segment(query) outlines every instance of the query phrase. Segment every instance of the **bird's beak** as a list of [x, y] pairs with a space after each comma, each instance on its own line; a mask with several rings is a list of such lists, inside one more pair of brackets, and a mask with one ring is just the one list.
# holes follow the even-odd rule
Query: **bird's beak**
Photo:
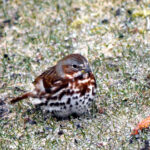
[[89, 66], [87, 67], [81, 71], [83, 72], [81, 73], [90, 73], [91, 72], [91, 68]]

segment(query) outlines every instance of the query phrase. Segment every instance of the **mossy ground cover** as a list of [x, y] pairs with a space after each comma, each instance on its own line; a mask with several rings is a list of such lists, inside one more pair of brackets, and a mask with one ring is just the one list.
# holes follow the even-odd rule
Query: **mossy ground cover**
[[[150, 139], [150, 133], [148, 129], [141, 133], [138, 139], [133, 139], [132, 144], [130, 135], [132, 130], [138, 122], [150, 114], [150, 43], [150, 31], [149, 24], [150, 6], [149, 1], [145, 0], [141, 1], [137, 0], [132, 0], [128, 1], [122, 0], [118, 1], [112, 0], [63, 0], [32, 0], [28, 1], [24, 0], [20, 1], [19, 0], [9, 1], [4, 0], [0, 2], [0, 114], [0, 149], [33, 149], [37, 150], [54, 149], [113, 149], [142, 149]], [[40, 110], [36, 110], [27, 99], [14, 105], [4, 104], [4, 102], [13, 97], [18, 95], [25, 91], [31, 90], [31, 84], [35, 77], [54, 64], [64, 56], [76, 52], [81, 53], [87, 57], [92, 67], [97, 80], [97, 88], [96, 109], [95, 106], [92, 115], [68, 120], [64, 120], [58, 121], [54, 118], [50, 117], [50, 114], [43, 114]]]

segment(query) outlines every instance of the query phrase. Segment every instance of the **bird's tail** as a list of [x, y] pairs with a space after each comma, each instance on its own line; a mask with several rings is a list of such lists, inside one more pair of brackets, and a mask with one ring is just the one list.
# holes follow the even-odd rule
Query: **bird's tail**
[[10, 100], [10, 103], [13, 104], [21, 100], [31, 97], [35, 97], [36, 96], [32, 93], [34, 92], [28, 92], [26, 93], [25, 93], [22, 95], [14, 98]]

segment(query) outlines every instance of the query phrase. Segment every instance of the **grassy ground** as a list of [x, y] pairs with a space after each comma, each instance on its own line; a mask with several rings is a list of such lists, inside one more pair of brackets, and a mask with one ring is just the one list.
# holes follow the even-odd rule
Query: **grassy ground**
[[[128, 1], [122, 0], [118, 1], [112, 0], [64, 0], [63, 2], [58, 0], [32, 0], [28, 1], [24, 0], [20, 1], [18, 0], [8, 1], [4, 0], [0, 2], [0, 114], [0, 149], [30, 149], [34, 150], [57, 149], [95, 149], [114, 150], [123, 149], [128, 150], [142, 149], [145, 145], [145, 141], [150, 141], [150, 132], [146, 131], [140, 134], [140, 138], [130, 143], [130, 135], [131, 131], [140, 120], [150, 115], [149, 109], [150, 107], [150, 30], [147, 19], [150, 14], [150, 5], [148, 0], [132, 0]], [[97, 80], [98, 88], [96, 103], [99, 112], [94, 112], [92, 117], [83, 117], [76, 119], [58, 121], [54, 118], [49, 117], [45, 117], [43, 113], [39, 111], [35, 111], [34, 107], [30, 104], [29, 100], [23, 101], [13, 106], [4, 104], [4, 101], [23, 92], [31, 89], [31, 83], [37, 75], [50, 66], [54, 65], [59, 59], [66, 55], [75, 52], [80, 52], [86, 56], [90, 62], [93, 68]]]

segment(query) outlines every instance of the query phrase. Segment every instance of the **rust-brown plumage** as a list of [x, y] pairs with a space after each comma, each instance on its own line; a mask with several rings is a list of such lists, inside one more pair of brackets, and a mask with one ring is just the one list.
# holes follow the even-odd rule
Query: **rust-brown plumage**
[[[32, 92], [28, 92], [22, 95], [11, 100], [11, 103], [15, 103], [23, 99], [31, 97], [36, 99], [36, 104], [40, 105], [44, 110], [48, 110], [51, 112], [55, 112], [55, 114], [59, 116], [63, 116], [63, 112], [65, 117], [75, 112], [76, 113], [76, 108], [80, 110], [82, 115], [85, 111], [81, 110], [82, 108], [83, 110], [82, 104], [86, 103], [84, 106], [84, 108], [92, 102], [88, 102], [93, 100], [95, 95], [96, 87], [96, 82], [94, 76], [86, 59], [82, 55], [78, 54], [72, 54], [65, 57], [59, 61], [58, 62], [55, 66], [49, 68], [39, 76], [37, 77], [33, 83], [33, 84], [35, 88]], [[78, 104], [80, 104], [81, 109], [80, 109], [79, 108]], [[76, 107], [73, 106], [76, 105]]]

